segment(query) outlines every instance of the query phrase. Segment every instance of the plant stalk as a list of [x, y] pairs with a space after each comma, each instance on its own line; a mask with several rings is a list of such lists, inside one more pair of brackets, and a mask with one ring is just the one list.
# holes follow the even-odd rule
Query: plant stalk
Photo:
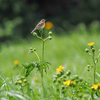
[[92, 55], [94, 66], [93, 78], [93, 84], [95, 84], [95, 80], [96, 68], [96, 64], [94, 58], [94, 51], [93, 53], [93, 57]]
[[42, 40], [42, 62], [41, 71], [42, 83], [42, 87], [43, 85], [43, 70], [44, 58], [44, 40]]

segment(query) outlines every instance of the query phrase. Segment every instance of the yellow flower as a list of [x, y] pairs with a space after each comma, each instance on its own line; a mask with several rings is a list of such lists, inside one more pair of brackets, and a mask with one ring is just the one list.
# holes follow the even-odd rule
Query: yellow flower
[[37, 77], [34, 77], [34, 81], [36, 82], [37, 81]]
[[73, 82], [74, 86], [76, 83], [74, 80]]
[[93, 84], [91, 88], [95, 90], [98, 89], [100, 93], [100, 83], [96, 84], [98, 85]]
[[47, 29], [51, 29], [53, 26], [54, 25], [50, 22], [46, 22], [45, 25], [46, 30]]
[[98, 87], [100, 87], [100, 83], [98, 83]]
[[56, 69], [56, 73], [61, 72], [62, 72], [62, 71], [64, 67], [60, 66], [58, 66], [60, 67]]
[[14, 65], [18, 65], [18, 60], [15, 60], [14, 63]]
[[22, 82], [22, 80], [19, 80], [20, 85]]
[[93, 84], [91, 88], [95, 90], [98, 88], [98, 85]]
[[58, 67], [56, 70], [56, 73], [61, 72], [61, 71]]
[[71, 84], [71, 80], [70, 80], [63, 82], [63, 84], [69, 86]]
[[87, 45], [92, 46], [94, 45], [94, 42], [92, 42]]

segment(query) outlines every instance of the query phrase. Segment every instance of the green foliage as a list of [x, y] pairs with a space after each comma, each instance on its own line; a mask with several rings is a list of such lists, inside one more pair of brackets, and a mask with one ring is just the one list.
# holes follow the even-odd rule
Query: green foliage
[[[13, 32], [15, 31], [15, 27], [20, 24], [22, 23], [22, 18], [20, 17], [18, 17], [12, 20], [4, 21], [6, 22], [2, 25], [0, 25], [1, 26], [0, 29], [0, 37], [7, 36], [13, 36], [14, 35]], [[16, 32], [15, 32], [15, 33], [19, 34]]]
[[[98, 31], [94, 31], [95, 33], [88, 34], [89, 32], [83, 24], [81, 24], [75, 30], [71, 31], [70, 30], [70, 35], [66, 35], [62, 36], [63, 35], [56, 35], [58, 36], [53, 35], [53, 38], [51, 42], [47, 41], [45, 44], [45, 59], [43, 63], [42, 62], [41, 57], [37, 56], [41, 55], [40, 48], [40, 41], [34, 40], [36, 39], [23, 40], [17, 44], [15, 43], [11, 43], [8, 47], [5, 43], [1, 44], [0, 63], [0, 74], [1, 72], [0, 81], [0, 99], [10, 99], [17, 100], [21, 99], [26, 100], [24, 99], [33, 100], [39, 100], [44, 99], [53, 100], [65, 99], [72, 100], [83, 100], [94, 99], [98, 100], [100, 99], [100, 95], [99, 91], [100, 87], [98, 83], [100, 83], [99, 81], [100, 75], [100, 68], [99, 57], [98, 57], [100, 52], [99, 47], [100, 42], [99, 40], [100, 36], [96, 32]], [[94, 58], [94, 60], [96, 64], [96, 76], [95, 85], [98, 86], [96, 89], [92, 86], [93, 84], [91, 74], [90, 72], [85, 70], [85, 69], [87, 65], [87, 69], [91, 71], [90, 67], [93, 67], [91, 60], [93, 57], [93, 55], [91, 59], [85, 52], [93, 54], [94, 52], [95, 53]], [[37, 71], [32, 69], [36, 68], [39, 72], [40, 71], [40, 67], [42, 63], [44, 71], [48, 69], [48, 67], [49, 67], [48, 73], [46, 75], [44, 72], [44, 86], [42, 89], [41, 83], [41, 79], [39, 75], [34, 71]], [[56, 71], [56, 69], [61, 63], [65, 67], [63, 71], [55, 75]], [[92, 41], [96, 42], [95, 43], [95, 44], [92, 48], [88, 49], [87, 44]], [[25, 72], [25, 76], [30, 76], [28, 77], [22, 77], [21, 73], [23, 68], [24, 67]], [[70, 85], [64, 85], [63, 82], [69, 81], [67, 80], [71, 80], [71, 81]], [[18, 66], [15, 67], [13, 63], [16, 60], [18, 60]], [[51, 62], [52, 66], [48, 66], [51, 65], [47, 62], [46, 63], [45, 60]], [[38, 49], [32, 48], [29, 47], [31, 47], [35, 46]], [[7, 78], [2, 77], [4, 73]], [[33, 78], [33, 77], [37, 77], [37, 81]], [[27, 56], [28, 48], [29, 52]], [[99, 53], [96, 51], [99, 50]], [[94, 47], [95, 45], [95, 49], [93, 49]], [[54, 74], [54, 78], [52, 77]], [[49, 39], [48, 36], [47, 39]], [[50, 33], [49, 36], [51, 35]], [[28, 62], [30, 63], [25, 63]], [[43, 90], [44, 87], [44, 92]]]
[[[28, 62], [30, 63], [23, 64], [23, 65], [25, 69], [25, 77], [27, 77], [34, 68], [38, 69], [36, 70], [40, 72], [41, 63], [37, 62]], [[44, 62], [43, 66], [43, 70], [44, 68], [46, 73], [47, 73], [47, 69], [49, 68], [50, 63], [48, 62]]]
[[[42, 2], [43, 2], [41, 6], [41, 1], [37, 1], [21, 0], [9, 0], [9, 2], [6, 0], [0, 0], [0, 23], [0, 36], [6, 36], [10, 35], [10, 36], [14, 35], [11, 33], [13, 33], [19, 36], [20, 35], [24, 37], [30, 36], [29, 35], [29, 34], [37, 22], [42, 18], [46, 18], [54, 23], [55, 26], [53, 27], [57, 26], [58, 28], [55, 29], [55, 30], [57, 34], [63, 32], [69, 31], [69, 29], [73, 29], [78, 23], [82, 22], [88, 24], [95, 20], [99, 20], [99, 16], [100, 16], [99, 12], [100, 6], [99, 7], [100, 1], [98, 0], [94, 1], [94, 0], [89, 1], [79, 0], [81, 1], [75, 0], [67, 1], [65, 2], [64, 0], [61, 2], [62, 1], [58, 1], [52, 2], [52, 1], [48, 3], [48, 2], [43, 0]], [[90, 31], [95, 29], [96, 28], [98, 32], [99, 30], [98, 23], [94, 23], [89, 27], [92, 27]], [[18, 19], [19, 23], [15, 25], [13, 24], [12, 24], [14, 19], [15, 20], [17, 19], [15, 18], [20, 18], [19, 20]], [[8, 27], [8, 25], [9, 21], [10, 23]], [[57, 3], [55, 6], [55, 2]], [[66, 11], [63, 10], [66, 9]], [[71, 26], [74, 25], [76, 25], [75, 26]], [[51, 6], [52, 4], [52, 8]], [[60, 10], [60, 14], [59, 12]], [[51, 17], [52, 15], [52, 19]], [[19, 21], [20, 20], [21, 19], [21, 21]], [[7, 27], [6, 25], [7, 23]], [[55, 17], [56, 16], [58, 17]], [[13, 37], [12, 38], [13, 40]]]
[[26, 69], [25, 76], [26, 78], [34, 68], [37, 68], [40, 72], [40, 63], [38, 62], [28, 62], [30, 63], [23, 64], [24, 68]]

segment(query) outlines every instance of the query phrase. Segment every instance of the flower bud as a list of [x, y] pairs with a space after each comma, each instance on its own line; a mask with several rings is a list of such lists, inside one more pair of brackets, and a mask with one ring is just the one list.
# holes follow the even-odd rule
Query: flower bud
[[48, 35], [49, 34], [51, 37], [52, 35], [52, 31], [49, 31]]
[[66, 75], [61, 76], [64, 78], [66, 78]]
[[91, 49], [95, 47], [91, 46], [90, 46]]
[[34, 48], [33, 51], [36, 51], [36, 48]]
[[74, 75], [73, 78], [75, 79], [79, 79], [79, 76], [78, 75]]
[[90, 50], [86, 48], [85, 50], [87, 54], [89, 51]]
[[33, 32], [33, 36], [37, 36], [37, 33], [35, 32]]
[[68, 76], [72, 73], [71, 72], [69, 69], [66, 73], [67, 77]]
[[60, 79], [61, 80], [64, 78], [61, 76]]
[[30, 50], [33, 50], [32, 46], [31, 48], [30, 46]]
[[59, 71], [57, 74], [57, 77], [60, 77], [61, 75], [61, 73]]
[[18, 83], [21, 84], [22, 84], [22, 80], [19, 80]]
[[58, 83], [62, 82], [61, 81], [60, 77], [58, 80], [57, 78]]
[[56, 81], [55, 77], [53, 80], [53, 83], [57, 82]]
[[87, 65], [87, 68], [90, 68], [90, 65]]
[[78, 80], [81, 82], [84, 80], [81, 78]]
[[100, 49], [97, 51], [100, 52]]
[[74, 81], [75, 80], [74, 77], [71, 77], [71, 81]]
[[22, 75], [20, 79], [22, 80], [25, 79], [24, 75], [23, 77]]
[[26, 81], [28, 80], [24, 79], [24, 83], [28, 82]]
[[96, 49], [92, 48], [92, 52], [95, 52], [95, 50]]
[[62, 90], [64, 90], [65, 89], [65, 85], [62, 85]]
[[40, 28], [39, 33], [41, 33], [42, 35], [43, 31], [42, 28], [41, 30]]
[[51, 40], [52, 38], [52, 36], [47, 37]]
[[52, 76], [56, 79], [58, 78], [56, 75]]

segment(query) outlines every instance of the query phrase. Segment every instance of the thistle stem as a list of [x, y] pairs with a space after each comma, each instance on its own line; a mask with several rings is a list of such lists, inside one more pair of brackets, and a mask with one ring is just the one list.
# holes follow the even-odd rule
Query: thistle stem
[[96, 64], [94, 58], [94, 51], [93, 53], [93, 57], [92, 55], [94, 65], [94, 69], [93, 78], [93, 84], [95, 84], [95, 78], [96, 68]]
[[36, 55], [39, 61], [40, 64], [40, 60], [39, 56], [35, 50], [34, 52]]
[[42, 83], [42, 87], [43, 85], [43, 70], [44, 58], [44, 40], [42, 40], [42, 62], [41, 71]]

